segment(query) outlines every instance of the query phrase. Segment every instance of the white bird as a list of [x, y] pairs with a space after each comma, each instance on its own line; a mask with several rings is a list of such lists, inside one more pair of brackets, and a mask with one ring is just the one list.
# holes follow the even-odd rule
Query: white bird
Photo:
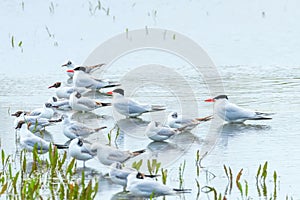
[[138, 172], [134, 172], [130, 174], [129, 174], [127, 178], [127, 189], [132, 195], [142, 197], [149, 198], [150, 196], [153, 197], [168, 195], [174, 195], [182, 193], [187, 193], [191, 191], [188, 189], [178, 189], [172, 188], [154, 180], [149, 178], [146, 178], [142, 173]]
[[[137, 170], [133, 168], [123, 166], [122, 163], [118, 162], [114, 162], [114, 163], [110, 165], [110, 168], [109, 175], [112, 181], [113, 182], [120, 185], [124, 186], [124, 191], [127, 184], [127, 179], [128, 175], [134, 172], [137, 172]], [[144, 174], [145, 177], [153, 178], [158, 176], [160, 175], [146, 175]]]
[[58, 98], [62, 98], [69, 99], [70, 95], [74, 92], [75, 92], [75, 91], [80, 93], [83, 94], [89, 91], [89, 90], [83, 87], [66, 86], [62, 87], [62, 83], [61, 82], [57, 82], [52, 85], [48, 87], [48, 89], [52, 88], [56, 88], [56, 95]]
[[67, 74], [71, 79], [74, 75], [74, 71], [73, 69], [77, 67], [82, 67], [82, 70], [86, 72], [87, 73], [91, 73], [97, 70], [104, 65], [105, 65], [104, 63], [90, 66], [75, 66], [72, 61], [68, 61], [68, 62], [62, 65], [62, 67], [66, 67], [68, 68], [67, 73]]
[[127, 177], [130, 173], [138, 171], [135, 169], [127, 167], [123, 167], [121, 163], [119, 162], [115, 162], [110, 165], [110, 170], [109, 175], [112, 181], [113, 182], [117, 184], [121, 185], [125, 187], [127, 184]]
[[52, 104], [52, 106], [58, 110], [67, 111], [73, 110], [72, 109], [69, 103], [69, 99], [62, 99], [58, 100], [56, 97], [52, 97], [47, 101]]
[[100, 144], [98, 143], [94, 143], [91, 148], [92, 152], [93, 152], [97, 153], [97, 157], [100, 162], [105, 165], [110, 165], [115, 162], [120, 162], [122, 163], [133, 157], [140, 155], [140, 154], [145, 152], [145, 150], [134, 151], [134, 152], [129, 151], [125, 151], [121, 150], [105, 145]]
[[28, 124], [28, 128], [32, 133], [43, 130], [48, 126], [53, 125], [58, 122], [60, 122], [63, 120], [59, 119], [56, 120], [52, 119], [43, 118], [31, 116], [24, 116], [24, 118], [23, 120]]
[[171, 112], [168, 116], [166, 124], [170, 127], [173, 128], [179, 128], [183, 130], [189, 131], [196, 127], [199, 124], [204, 121], [208, 121], [213, 118], [211, 117], [213, 116], [209, 116], [202, 118], [195, 118], [193, 119], [189, 118], [185, 118], [181, 115], [177, 115], [179, 114], [176, 112]]
[[45, 103], [42, 108], [35, 109], [28, 114], [30, 116], [38, 116], [36, 117], [51, 119], [53, 117], [54, 113], [53, 107], [51, 103]]
[[[33, 151], [35, 145], [37, 148], [37, 153], [41, 153], [42, 154], [48, 152], [50, 147], [51, 143], [35, 135], [31, 132], [28, 129], [26, 125], [25, 121], [20, 121], [17, 126], [16, 129], [18, 129], [20, 132], [20, 142], [21, 146], [31, 152]], [[59, 149], [65, 149], [69, 147], [65, 145], [53, 144], [54, 145]], [[30, 126], [30, 122], [29, 121], [28, 126]]]
[[75, 92], [71, 94], [69, 101], [69, 103], [72, 109], [76, 111], [83, 111], [83, 112], [87, 111], [91, 111], [101, 107], [108, 106], [112, 105], [110, 104], [112, 103], [105, 103], [91, 99], [87, 97], [83, 97], [79, 92]]
[[168, 126], [162, 125], [161, 123], [153, 121], [151, 121], [148, 125], [145, 132], [148, 137], [149, 138], [154, 141], [162, 141], [166, 140], [175, 135], [180, 133], [181, 132], [180, 129], [172, 128], [171, 128]]
[[122, 89], [116, 89], [107, 93], [113, 95], [112, 104], [113, 108], [119, 113], [127, 117], [137, 117], [143, 114], [144, 113], [157, 111], [161, 111], [166, 109], [165, 106], [157, 105], [142, 104], [136, 101], [129, 98], [124, 97], [124, 90]]
[[111, 81], [98, 79], [87, 73], [83, 71], [81, 67], [77, 67], [75, 68], [74, 69], [74, 75], [73, 80], [75, 87], [82, 87], [90, 89], [98, 90], [102, 88], [105, 88], [119, 86], [120, 84], [121, 83], [113, 82]]
[[69, 146], [69, 150], [70, 156], [71, 156], [77, 160], [79, 160], [83, 161], [83, 167], [85, 167], [85, 161], [92, 159], [97, 154], [92, 151], [91, 150], [91, 145], [87, 143], [84, 143], [83, 139], [79, 137], [72, 140]]
[[228, 97], [225, 95], [220, 95], [211, 99], [206, 99], [205, 102], [214, 102], [214, 114], [216, 114], [222, 119], [230, 123], [230, 122], [235, 123], [233, 122], [241, 123], [247, 120], [269, 120], [273, 118], [269, 117], [269, 115], [275, 114], [273, 113], [264, 113], [242, 108], [228, 101]]
[[94, 129], [88, 127], [82, 123], [70, 120], [68, 116], [65, 114], [63, 114], [61, 118], [62, 118], [63, 122], [63, 132], [65, 136], [71, 139], [74, 139], [78, 137], [86, 137], [101, 130], [108, 127], [106, 127], [106, 126]]

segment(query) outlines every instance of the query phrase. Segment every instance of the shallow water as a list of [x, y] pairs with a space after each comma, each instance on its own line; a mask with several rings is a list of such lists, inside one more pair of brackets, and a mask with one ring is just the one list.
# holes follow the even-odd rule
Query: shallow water
[[[291, 1], [285, 5], [279, 2], [272, 2], [273, 8], [266, 3], [260, 5], [249, 3], [251, 8], [244, 13], [231, 14], [229, 5], [234, 4], [242, 10], [243, 6], [233, 0], [226, 4], [218, 2], [192, 2], [176, 4], [170, 2], [165, 4], [158, 2], [152, 5], [145, 3], [125, 3], [121, 6], [116, 3], [103, 2], [103, 6], [110, 7], [111, 12], [109, 16], [100, 11], [93, 15], [89, 12], [89, 4], [84, 2], [70, 5], [66, 2], [54, 2], [55, 8], [54, 13], [50, 12], [48, 4], [37, 5], [26, 2], [23, 10], [20, 2], [5, 1], [0, 3], [1, 14], [0, 21], [6, 36], [0, 38], [4, 45], [0, 49], [1, 66], [0, 79], [1, 84], [0, 91], [1, 130], [0, 139], [1, 147], [9, 154], [15, 154], [19, 147], [13, 127], [13, 119], [9, 114], [17, 110], [30, 110], [41, 106], [55, 92], [46, 88], [57, 81], [67, 81], [67, 77], [60, 65], [68, 58], [82, 64], [90, 52], [101, 42], [127, 29], [142, 28], [146, 26], [169, 28], [186, 34], [202, 45], [216, 63], [226, 93], [231, 101], [244, 107], [269, 112], [275, 112], [273, 120], [249, 122], [241, 125], [225, 124], [216, 134], [209, 131], [212, 122], [203, 123], [190, 133], [185, 133], [165, 142], [153, 142], [144, 136], [143, 131], [149, 120], [153, 118], [163, 121], [169, 111], [177, 110], [181, 112], [185, 106], [193, 104], [193, 97], [185, 95], [189, 92], [175, 95], [167, 88], [155, 85], [142, 85], [131, 95], [139, 101], [167, 105], [167, 111], [152, 115], [146, 114], [139, 120], [120, 119], [108, 108], [99, 109], [92, 113], [71, 113], [73, 119], [84, 122], [93, 127], [104, 125], [111, 129], [116, 121], [123, 130], [115, 143], [120, 149], [147, 149], [146, 154], [132, 160], [128, 164], [141, 158], [148, 159], [157, 158], [168, 171], [168, 184], [174, 187], [179, 187], [178, 168], [185, 160], [184, 187], [192, 189], [192, 193], [181, 197], [169, 197], [165, 199], [195, 199], [197, 195], [196, 177], [199, 181], [201, 186], [212, 185], [220, 192], [225, 192], [227, 181], [222, 165], [230, 166], [235, 176], [243, 167], [242, 179], [249, 181], [249, 195], [255, 199], [259, 198], [255, 183], [255, 177], [259, 164], [269, 161], [269, 180], [274, 169], [279, 176], [278, 199], [282, 199], [287, 195], [299, 198], [299, 160], [300, 102], [299, 94], [300, 88], [299, 52], [299, 28], [292, 29], [297, 22], [293, 20], [299, 13], [295, 11], [297, 2]], [[143, 51], [124, 56], [107, 67], [103, 77], [118, 80], [137, 66], [156, 63], [167, 66], [183, 76], [186, 83], [175, 81], [170, 77], [165, 77], [168, 83], [176, 87], [191, 87], [197, 101], [195, 112], [191, 115], [204, 116], [212, 114], [212, 105], [202, 101], [211, 96], [204, 81], [191, 65], [174, 56], [153, 51]], [[98, 175], [100, 180], [99, 195], [105, 199], [120, 199], [122, 187], [114, 184], [106, 177]], [[68, 140], [62, 135], [61, 124], [47, 128], [49, 136], [54, 142], [63, 143]], [[203, 168], [198, 178], [195, 163], [197, 149], [203, 154], [208, 147], [209, 153], [202, 161]], [[96, 160], [90, 160], [86, 164], [90, 171], [95, 170], [103, 175], [108, 172], [108, 168], [103, 166]], [[107, 131], [94, 135], [90, 139], [107, 143]], [[23, 53], [19, 47], [12, 48], [10, 43], [12, 34], [17, 41], [23, 40]], [[109, 97], [91, 92], [91, 96], [106, 101], [110, 101]], [[193, 24], [199, 23], [199, 29], [188, 24], [180, 25], [179, 21], [189, 21]], [[231, 199], [241, 197], [235, 187]], [[181, 15], [170, 14], [172, 10], [179, 10]], [[273, 191], [272, 183], [268, 189], [269, 198]], [[49, 37], [45, 25], [55, 35]], [[277, 24], [278, 17], [288, 23]], [[209, 199], [202, 191], [200, 199]], [[260, 17], [263, 9], [266, 13], [266, 18]], [[228, 20], [232, 20], [232, 24], [223, 25]], [[220, 27], [212, 27], [217, 21]], [[147, 171], [145, 161], [142, 170]], [[242, 21], [249, 19], [247, 26]], [[185, 101], [179, 101], [180, 94]], [[235, 26], [242, 26], [238, 31]], [[157, 9], [157, 17], [153, 16]], [[22, 23], [22, 19], [26, 19], [26, 23]], [[70, 15], [77, 10], [76, 15]], [[11, 21], [3, 20], [9, 17]], [[78, 162], [79, 168], [82, 163]]]

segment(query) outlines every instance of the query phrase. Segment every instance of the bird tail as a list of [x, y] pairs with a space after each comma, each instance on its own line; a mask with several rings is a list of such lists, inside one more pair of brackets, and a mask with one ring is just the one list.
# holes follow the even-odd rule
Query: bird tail
[[70, 147], [68, 145], [60, 144], [54, 144], [57, 148], [58, 149], [67, 149]]
[[151, 107], [151, 111], [159, 111], [166, 110], [166, 107], [162, 105], [152, 105]]
[[211, 115], [209, 116], [208, 116], [201, 118], [196, 118], [197, 121], [208, 121], [212, 119], [214, 117]]
[[145, 152], [147, 150], [144, 149], [142, 150], [140, 150], [132, 152], [133, 156], [137, 156]]
[[104, 107], [105, 106], [111, 106], [111, 103], [97, 102], [96, 101], [96, 105]]
[[62, 121], [61, 117], [60, 119], [56, 119], [48, 120], [51, 124], [52, 121], [54, 123], [58, 122], [62, 122]]
[[174, 188], [173, 190], [178, 193], [191, 193], [191, 189], [180, 189]]
[[258, 112], [254, 112], [256, 113], [256, 117], [255, 117], [250, 120], [270, 120], [273, 118], [268, 116], [273, 115], [276, 113], [268, 113]]
[[109, 85], [103, 87], [103, 88], [107, 88], [114, 87], [122, 85], [121, 84], [117, 82], [109, 82]]
[[95, 131], [96, 132], [97, 132], [108, 127], [104, 126], [99, 128], [94, 129]]
[[89, 68], [90, 68], [92, 72], [99, 69], [106, 64], [104, 63], [100, 64], [94, 65], [93, 66], [89, 66]]

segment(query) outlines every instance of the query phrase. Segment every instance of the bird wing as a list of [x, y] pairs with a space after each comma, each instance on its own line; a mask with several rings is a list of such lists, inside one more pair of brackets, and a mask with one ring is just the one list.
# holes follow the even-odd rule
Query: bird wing
[[150, 194], [155, 193], [153, 194], [160, 195], [169, 194], [173, 193], [171, 188], [169, 188], [169, 187], [159, 183], [153, 180], [147, 179], [142, 179], [139, 183], [135, 185], [135, 188], [139, 190], [141, 192], [146, 194]]
[[110, 160], [116, 161], [123, 162], [130, 158], [131, 156], [131, 154], [130, 153], [126, 151], [115, 150], [110, 152], [109, 153], [107, 158]]
[[81, 152], [84, 153], [94, 156], [96, 155], [96, 153], [92, 151], [91, 150], [91, 146], [88, 144], [84, 143], [84, 144], [81, 149]]
[[163, 136], [168, 136], [169, 137], [175, 134], [176, 133], [173, 129], [165, 127], [161, 127], [161, 129], [159, 130], [157, 134]]
[[77, 103], [87, 107], [89, 108], [93, 108], [96, 107], [96, 104], [94, 100], [87, 98], [80, 97], [82, 98], [78, 99]]
[[234, 104], [230, 103], [225, 106], [225, 113], [226, 117], [230, 120], [245, 119], [247, 119], [255, 117], [255, 112], [240, 107]]

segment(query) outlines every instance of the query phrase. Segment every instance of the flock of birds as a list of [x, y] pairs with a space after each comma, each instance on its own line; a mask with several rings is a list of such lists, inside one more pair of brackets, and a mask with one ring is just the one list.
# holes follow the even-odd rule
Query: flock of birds
[[[41, 108], [30, 111], [18, 111], [13, 114], [16, 118], [14, 122], [14, 126], [20, 134], [20, 145], [29, 151], [33, 151], [35, 145], [38, 149], [38, 153], [45, 153], [49, 151], [50, 145], [54, 145], [59, 149], [68, 149], [69, 155], [78, 160], [82, 160], [85, 167], [85, 161], [96, 158], [104, 165], [110, 166], [110, 177], [113, 182], [121, 185], [134, 196], [148, 197], [151, 195], [157, 196], [175, 194], [189, 191], [184, 189], [174, 189], [159, 182], [153, 179], [154, 175], [146, 175], [132, 168], [124, 167], [123, 163], [129, 159], [139, 155], [145, 152], [145, 150], [133, 151], [128, 151], [122, 150], [106, 145], [98, 143], [90, 143], [84, 140], [84, 138], [105, 128], [105, 126], [94, 129], [71, 119], [65, 111], [89, 112], [105, 106], [112, 106], [113, 109], [126, 117], [137, 117], [145, 113], [162, 111], [167, 108], [162, 105], [157, 105], [143, 104], [124, 96], [124, 89], [117, 88], [106, 94], [112, 95], [112, 99], [109, 103], [96, 100], [84, 95], [91, 90], [99, 90], [103, 88], [117, 87], [121, 85], [120, 83], [93, 77], [91, 73], [101, 68], [104, 64], [89, 66], [76, 66], [70, 61], [61, 66], [67, 67], [67, 74], [73, 81], [72, 86], [64, 86], [62, 82], [56, 82], [48, 88], [56, 88], [56, 96], [51, 98]], [[247, 120], [266, 120], [271, 119], [270, 113], [263, 113], [245, 109], [233, 104], [229, 102], [227, 95], [221, 95], [204, 101], [209, 102], [214, 102], [214, 115], [201, 118], [185, 118], [176, 112], [172, 112], [169, 114], [165, 124], [155, 121], [151, 121], [146, 128], [145, 133], [152, 141], [164, 141], [182, 132], [191, 130], [202, 122], [211, 120], [215, 115], [230, 123], [243, 122]], [[68, 145], [62, 144], [54, 144], [36, 135], [36, 132], [45, 130], [45, 127], [61, 122], [63, 125], [63, 134], [72, 141]], [[58, 118], [54, 118], [55, 113], [60, 113]]]

